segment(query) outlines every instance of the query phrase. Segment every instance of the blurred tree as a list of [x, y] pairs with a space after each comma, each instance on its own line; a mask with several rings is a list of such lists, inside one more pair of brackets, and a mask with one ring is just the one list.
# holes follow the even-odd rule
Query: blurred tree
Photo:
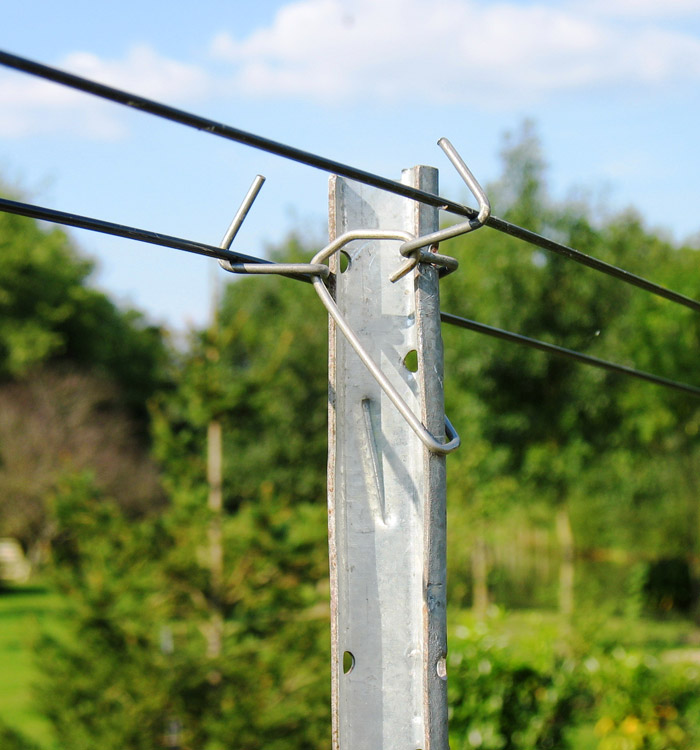
[[[579, 519], [594, 502], [609, 508], [607, 518], [621, 524], [616, 473], [633, 466], [627, 477], [640, 480], [624, 485], [634, 503], [643, 495], [641, 467], [651, 460], [658, 469], [672, 454], [679, 460], [689, 450], [699, 422], [697, 401], [619, 376], [503, 342], [445, 327], [448, 414], [464, 415], [456, 424], [468, 423], [472, 450], [464, 471], [454, 465], [450, 471], [451, 499], [461, 498], [460, 505], [453, 503], [453, 517], [466, 514], [460, 526], [477, 530], [509, 505], [547, 500], [556, 516], [562, 550], [560, 606], [567, 615], [572, 611], [574, 551], [572, 513]], [[564, 257], [540, 251], [504, 235], [485, 229], [456, 241], [452, 251], [461, 258], [460, 272], [444, 279], [442, 309], [512, 331], [681, 380], [693, 381], [692, 358], [699, 344], [697, 315], [627, 286], [614, 279], [581, 268]], [[594, 221], [587, 205], [579, 202], [556, 204], [548, 197], [540, 149], [530, 124], [508, 139], [504, 151], [504, 175], [492, 190], [495, 211], [516, 223], [545, 234], [592, 255], [697, 297], [700, 277], [687, 252], [643, 228], [636, 216], [626, 215]], [[651, 498], [657, 507], [674, 489], [657, 481]], [[689, 495], [684, 495], [682, 516], [687, 522]], [[628, 533], [620, 527], [616, 539]], [[697, 540], [697, 521], [691, 535]]]
[[38, 746], [29, 740], [20, 733], [0, 721], [0, 746], [5, 750], [40, 750]]
[[133, 310], [120, 310], [106, 295], [88, 286], [93, 263], [79, 255], [66, 235], [58, 230], [45, 230], [33, 220], [2, 213], [0, 217], [0, 448], [0, 534], [18, 536], [26, 546], [38, 550], [48, 530], [44, 510], [45, 497], [63, 470], [92, 469], [100, 485], [132, 511], [142, 511], [159, 498], [155, 469], [148, 455], [147, 401], [163, 383], [163, 371], [168, 354], [161, 330], [146, 325], [142, 316]]
[[138, 438], [134, 419], [125, 408], [117, 385], [106, 377], [55, 366], [32, 374], [31, 379], [0, 385], [0, 527], [2, 534], [18, 538], [35, 561], [51, 537], [52, 531], [46, 511], [46, 499], [63, 473], [90, 470], [97, 485], [117, 499], [131, 516], [140, 515], [163, 502], [155, 465], [149, 458], [144, 441]]
[[[220, 421], [223, 430], [225, 507], [232, 512], [242, 503], [259, 495], [261, 485], [271, 486], [274, 496], [289, 502], [306, 501], [325, 504], [327, 385], [327, 317], [311, 286], [279, 277], [240, 279], [227, 287], [220, 306], [217, 328], [196, 333], [178, 365], [179, 389], [162, 395], [153, 409], [156, 455], [165, 470], [170, 491], [191, 494], [197, 484], [201, 502], [207, 502], [200, 479], [205, 473], [207, 424], [213, 419]], [[307, 260], [311, 254], [293, 236], [273, 257], [289, 262]]]
[[[329, 718], [328, 573], [325, 512], [326, 318], [312, 288], [284, 278], [241, 279], [226, 290], [215, 326], [193, 335], [188, 349], [175, 361], [172, 379], [179, 387], [161, 392], [153, 402], [154, 453], [163, 468], [171, 505], [162, 515], [132, 524], [104, 499], [95, 513], [95, 487], [81, 482], [65, 487], [58, 498], [54, 563], [60, 585], [73, 603], [66, 638], [47, 641], [43, 647], [45, 707], [65, 747], [156, 747], [168, 742], [184, 748], [319, 748], [328, 746]], [[222, 541], [222, 566], [211, 566], [213, 509], [207, 504], [207, 432], [214, 420], [222, 426], [224, 468], [223, 515], [215, 524]], [[301, 257], [302, 250], [294, 239], [280, 253], [289, 260]], [[58, 702], [53, 697], [58, 687], [77, 674]]]
[[140, 314], [132, 310], [121, 310], [105, 295], [89, 286], [89, 279], [94, 267], [91, 261], [79, 256], [65, 233], [56, 229], [45, 231], [36, 221], [0, 212], [0, 379], [26, 378], [38, 366], [61, 362], [109, 376], [120, 385], [125, 403], [143, 419], [146, 413], [145, 403], [160, 383], [166, 354], [161, 330], [147, 325]]
[[[61, 746], [75, 748], [150, 748], [164, 746], [210, 750], [232, 747], [316, 750], [328, 746], [329, 654], [325, 507], [302, 499], [292, 504], [274, 497], [272, 482], [261, 481], [259, 496], [242, 502], [222, 523], [224, 557], [220, 585], [214, 579], [209, 562], [208, 538], [211, 510], [181, 493], [165, 514], [133, 522], [111, 502], [99, 497], [91, 482], [81, 479], [63, 483], [56, 500], [52, 567], [56, 582], [70, 606], [58, 635], [44, 639], [39, 650], [44, 676], [41, 692], [43, 709], [53, 723]], [[222, 612], [221, 648], [214, 655], [209, 647], [212, 612]], [[206, 493], [206, 477], [202, 475], [196, 497]]]

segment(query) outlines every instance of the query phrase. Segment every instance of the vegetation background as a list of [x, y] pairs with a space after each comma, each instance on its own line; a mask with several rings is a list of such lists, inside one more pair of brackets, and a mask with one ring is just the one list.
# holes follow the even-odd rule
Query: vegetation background
[[[325, 496], [327, 323], [312, 290], [282, 278], [239, 280], [226, 287], [212, 324], [178, 347], [134, 311], [120, 309], [89, 284], [91, 267], [61, 232], [0, 213], [0, 535], [19, 539], [38, 573], [34, 584], [0, 590], [0, 745], [3, 749], [182, 748], [324, 748], [329, 746], [329, 643]], [[466, 446], [448, 461], [451, 747], [456, 748], [690, 749], [700, 747], [700, 630], [697, 626], [700, 573], [700, 510], [698, 499], [700, 404], [691, 397], [445, 327], [447, 409]], [[442, 285], [443, 310], [691, 383], [697, 369], [700, 322], [693, 313], [485, 229], [449, 245], [462, 264]], [[633, 212], [610, 217], [581, 195], [557, 202], [547, 193], [545, 164], [530, 124], [504, 141], [502, 179], [489, 189], [497, 214], [695, 298], [700, 295], [697, 243], [676, 244]], [[285, 260], [307, 259], [312, 252], [292, 236], [274, 255]], [[224, 442], [220, 485], [206, 449], [220, 434]]]

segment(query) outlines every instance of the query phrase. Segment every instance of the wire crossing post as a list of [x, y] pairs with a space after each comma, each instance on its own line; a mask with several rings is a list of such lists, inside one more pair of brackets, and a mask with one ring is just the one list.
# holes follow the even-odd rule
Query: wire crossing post
[[[331, 319], [329, 335], [329, 526], [332, 626], [333, 750], [447, 750], [447, 725], [445, 583], [445, 457], [428, 451], [387, 397]], [[443, 362], [437, 269], [424, 264], [392, 284], [389, 278], [405, 260], [396, 241], [355, 241], [345, 247], [349, 265], [342, 271], [337, 255], [332, 259], [338, 307], [384, 373], [433, 435], [444, 436]], [[330, 181], [330, 239], [352, 229], [404, 230], [419, 236], [438, 230], [437, 209], [339, 177]], [[403, 172], [403, 183], [437, 194], [437, 169], [417, 167]]]

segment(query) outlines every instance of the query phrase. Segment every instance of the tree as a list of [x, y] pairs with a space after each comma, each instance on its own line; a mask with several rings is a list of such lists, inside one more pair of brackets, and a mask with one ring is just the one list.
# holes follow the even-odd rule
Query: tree
[[63, 232], [44, 229], [35, 221], [0, 212], [0, 472], [0, 534], [16, 536], [36, 553], [49, 532], [44, 510], [46, 496], [63, 471], [92, 469], [100, 486], [131, 510], [143, 512], [148, 504], [160, 501], [155, 469], [148, 456], [147, 400], [163, 385], [163, 368], [168, 355], [161, 330], [147, 325], [139, 312], [119, 309], [109, 298], [89, 285], [93, 264], [79, 254]]
[[134, 518], [163, 503], [157, 471], [129, 413], [125, 408], [116, 384], [103, 376], [58, 367], [33, 373], [31, 379], [0, 385], [0, 528], [3, 534], [18, 538], [36, 561], [53, 534], [46, 510], [46, 500], [63, 474], [84, 471], [92, 472], [97, 486], [110, 495], [119, 498], [121, 505]]
[[5, 750], [39, 750], [38, 746], [13, 729], [0, 722], [0, 745]]
[[134, 310], [121, 310], [104, 294], [88, 285], [95, 264], [80, 256], [64, 232], [56, 229], [45, 231], [36, 221], [0, 212], [0, 380], [23, 379], [38, 367], [56, 363], [68, 363], [80, 369], [96, 371], [115, 380], [121, 386], [124, 402], [142, 419], [146, 417], [145, 403], [162, 381], [162, 370], [167, 354], [160, 329], [146, 325], [142, 316]]
[[[162, 395], [153, 409], [157, 457], [165, 470], [170, 490], [191, 492], [205, 474], [206, 429], [211, 419], [218, 419], [222, 424], [224, 449], [224, 491], [226, 508], [230, 511], [259, 494], [261, 486], [272, 487], [274, 495], [289, 502], [306, 501], [325, 504], [327, 384], [327, 317], [311, 286], [279, 277], [255, 277], [238, 280], [226, 288], [219, 311], [217, 328], [196, 333], [178, 366], [179, 389]], [[291, 262], [308, 259], [312, 252], [304, 249], [294, 237], [273, 256]]]
[[[62, 488], [57, 501], [54, 561], [60, 585], [73, 604], [65, 638], [46, 642], [43, 648], [45, 707], [65, 747], [154, 747], [169, 741], [188, 748], [319, 748], [328, 746], [329, 700], [326, 513], [325, 508], [326, 318], [312, 288], [284, 279], [255, 278], [235, 282], [225, 293], [217, 327], [193, 334], [190, 348], [174, 365], [172, 379], [179, 387], [162, 392], [153, 403], [154, 452], [162, 467], [171, 502], [166, 512], [131, 523], [85, 479]], [[212, 512], [207, 506], [206, 433], [212, 419], [222, 424], [224, 457], [223, 570], [214, 572], [209, 559]], [[211, 629], [218, 616], [221, 624], [220, 648], [211, 650]], [[284, 250], [291, 260], [303, 252], [294, 241]], [[56, 702], [57, 686], [68, 682], [68, 675], [77, 675]]]
[[[302, 502], [290, 508], [267, 492], [241, 506], [223, 524], [225, 559], [222, 591], [215, 593], [205, 552], [209, 515], [207, 508], [174, 504], [164, 515], [131, 521], [82, 477], [63, 484], [56, 498], [52, 569], [69, 606], [60, 635], [45, 638], [39, 649], [44, 675], [40, 700], [62, 746], [74, 748], [152, 748], [164, 745], [168, 736], [181, 748], [287, 748], [290, 744], [310, 750], [326, 746], [329, 680], [327, 676], [328, 620], [325, 600], [327, 569], [318, 552], [326, 547], [322, 508]], [[208, 655], [207, 630], [214, 596], [224, 615], [222, 650], [217, 656]]]
[[[560, 592], [562, 609], [569, 613], [573, 605], [573, 566], [572, 507], [577, 506], [576, 518], [581, 518], [592, 501], [589, 493], [595, 486], [598, 501], [618, 513], [614, 462], [638, 467], [652, 460], [658, 468], [689, 441], [697, 422], [697, 408], [689, 399], [616, 375], [459, 330], [445, 329], [448, 412], [460, 414], [469, 393], [472, 423], [469, 427], [480, 447], [471, 457], [469, 486], [474, 486], [468, 526], [500, 506], [546, 500], [558, 517], [563, 560]], [[454, 242], [461, 264], [460, 272], [447, 278], [443, 286], [443, 309], [538, 339], [691, 382], [693, 378], [691, 360], [698, 344], [698, 318], [605, 276], [595, 274], [555, 254], [546, 254], [510, 237], [484, 229]], [[594, 221], [588, 208], [580, 203], [553, 203], [547, 193], [540, 150], [529, 125], [507, 142], [504, 154], [504, 175], [494, 190], [496, 212], [500, 198], [505, 204], [505, 217], [612, 263], [696, 297], [700, 279], [687, 253], [649, 231], [631, 214]], [[656, 504], [672, 487], [657, 482], [652, 496]], [[644, 489], [631, 483], [624, 486], [633, 499]], [[611, 468], [607, 473], [598, 471], [602, 464]]]

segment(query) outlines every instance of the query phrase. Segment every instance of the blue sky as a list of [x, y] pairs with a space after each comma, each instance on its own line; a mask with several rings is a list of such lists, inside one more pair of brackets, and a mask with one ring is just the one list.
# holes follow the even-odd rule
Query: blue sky
[[[534, 119], [547, 157], [552, 193], [562, 199], [575, 187], [590, 190], [604, 211], [636, 206], [651, 227], [663, 227], [678, 240], [700, 233], [700, 0], [567, 0], [560, 2], [441, 0], [260, 0], [250, 3], [204, 0], [188, 4], [123, 0], [119, 3], [33, 0], [3, 8], [0, 48], [84, 75], [396, 179], [402, 168], [421, 163], [440, 167], [443, 195], [466, 200], [464, 189], [435, 143], [440, 136], [450, 137], [482, 184], [499, 177], [498, 154], [504, 132], [516, 130], [524, 118]], [[0, 69], [0, 178], [38, 204], [217, 244], [255, 173], [269, 178], [235, 244], [240, 251], [259, 256], [295, 229], [317, 245], [325, 240], [327, 175], [265, 154], [8, 71]], [[211, 260], [76, 230], [71, 232], [80, 248], [99, 263], [95, 281], [118, 300], [144, 310], [152, 319], [181, 330], [207, 321], [212, 283], [230, 278]]]

